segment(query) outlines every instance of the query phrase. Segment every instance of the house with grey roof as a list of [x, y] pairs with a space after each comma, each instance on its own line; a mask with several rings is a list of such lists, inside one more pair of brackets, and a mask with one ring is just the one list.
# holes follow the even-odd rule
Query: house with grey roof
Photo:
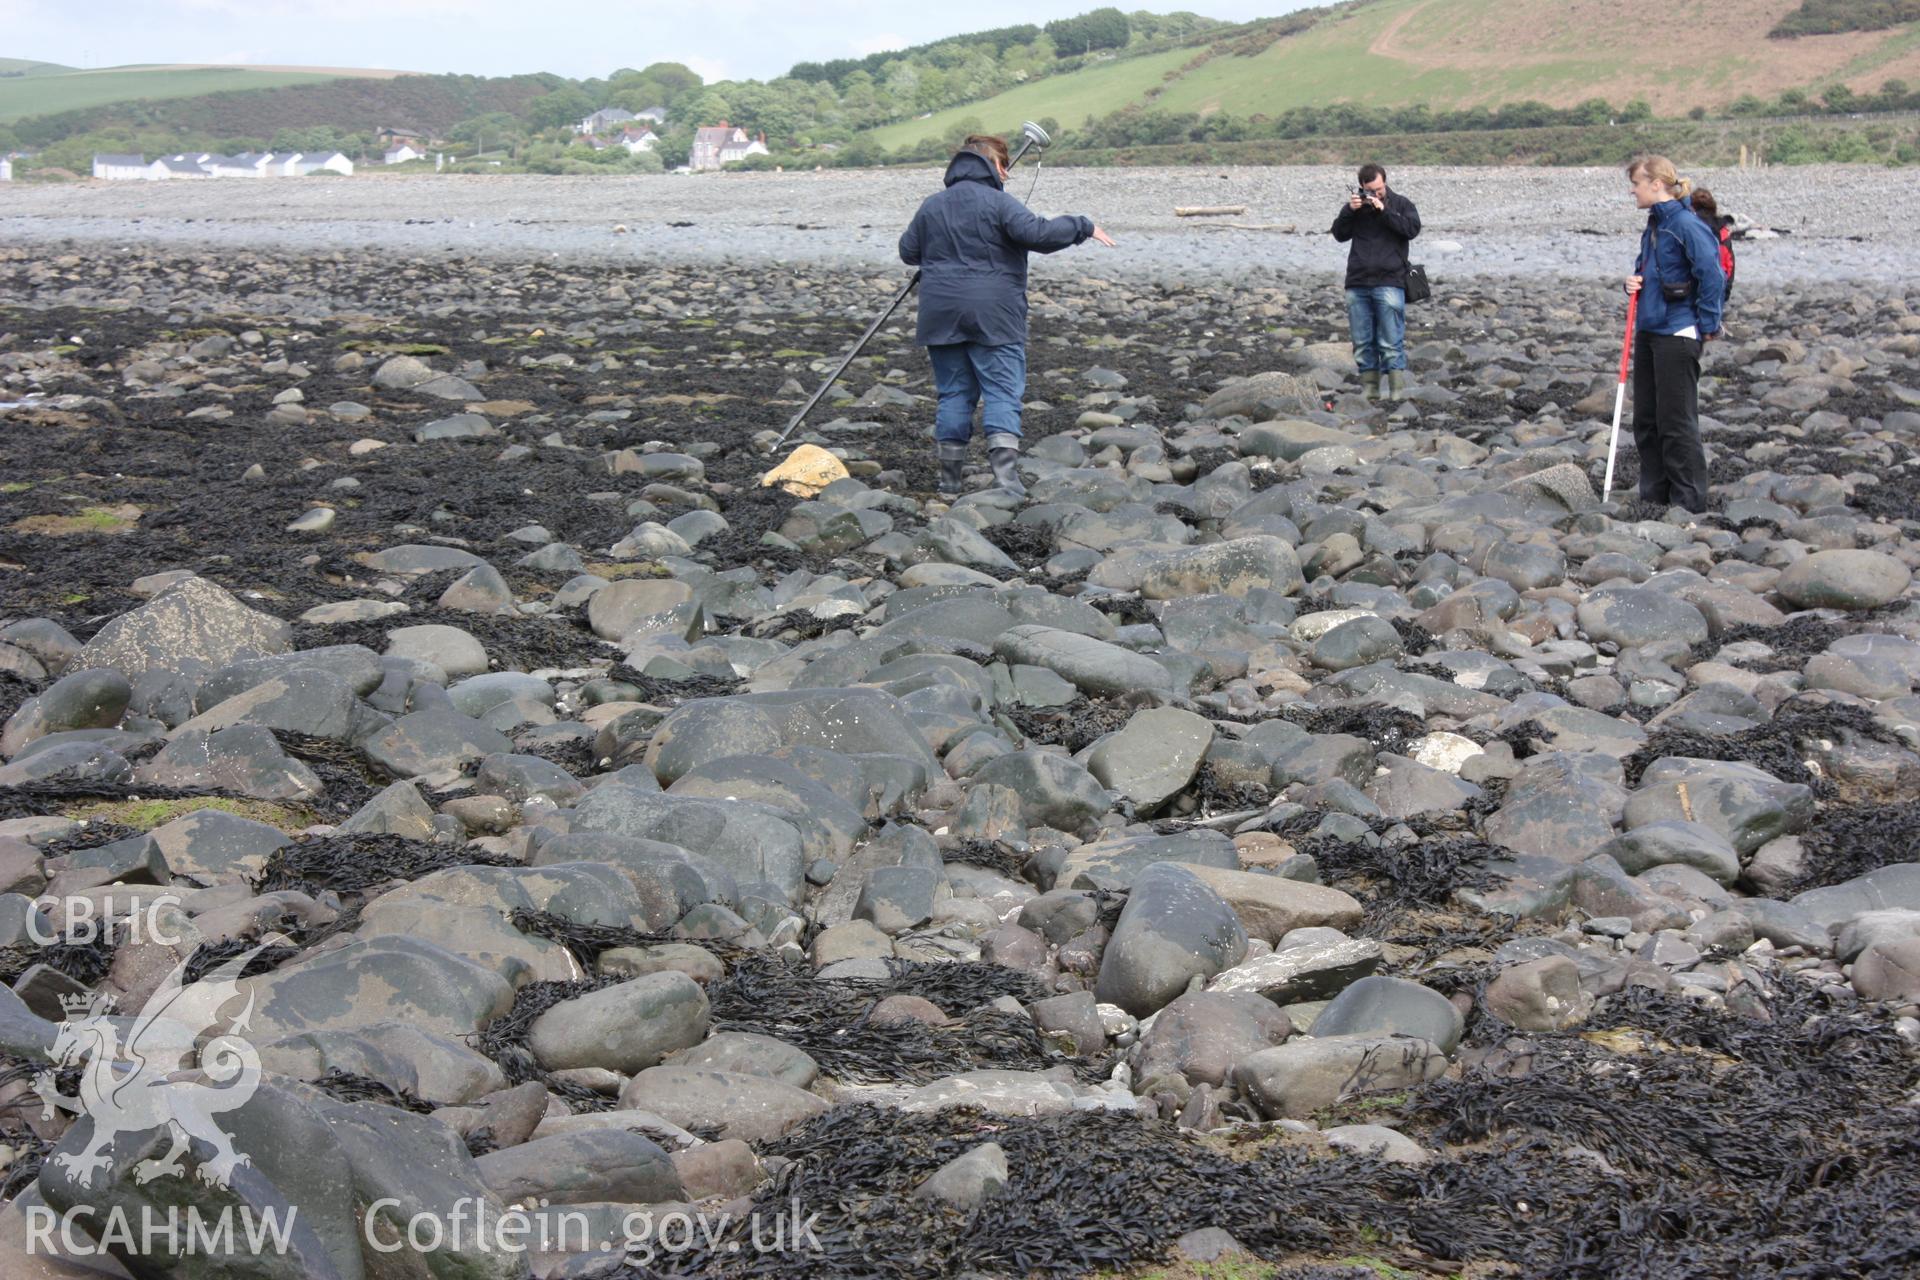
[[150, 175], [155, 179], [176, 180], [210, 179], [213, 175], [197, 157], [182, 154], [157, 159], [148, 166]]
[[260, 178], [265, 176], [266, 153], [248, 152], [236, 155], [217, 158], [207, 166], [214, 177], [239, 177]]
[[574, 126], [573, 130], [576, 134], [593, 135], [615, 126], [629, 123], [637, 118], [633, 113], [617, 107], [605, 107], [586, 117]]
[[323, 171], [349, 176], [354, 172], [353, 161], [339, 150], [304, 152], [297, 158], [296, 171], [301, 176]]
[[144, 180], [154, 177], [143, 154], [107, 154], [95, 153], [92, 164], [92, 178], [108, 180]]

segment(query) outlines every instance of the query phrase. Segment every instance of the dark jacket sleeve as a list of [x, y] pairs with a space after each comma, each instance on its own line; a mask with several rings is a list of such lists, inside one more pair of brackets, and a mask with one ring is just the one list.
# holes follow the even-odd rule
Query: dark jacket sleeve
[[919, 266], [921, 262], [921, 213], [917, 213], [901, 237], [899, 243], [899, 254], [903, 262], [909, 265]]
[[1010, 243], [1029, 251], [1049, 253], [1082, 243], [1091, 236], [1094, 225], [1091, 219], [1080, 215], [1063, 215], [1052, 218], [1040, 218], [1014, 197], [1006, 195], [1000, 203], [1002, 233]]
[[1421, 229], [1421, 224], [1417, 209], [1411, 200], [1404, 197], [1397, 197], [1387, 203], [1384, 215], [1390, 227], [1399, 234], [1409, 240], [1417, 237]]
[[1718, 240], [1701, 219], [1691, 218], [1682, 221], [1682, 241], [1696, 286], [1694, 309], [1702, 336], [1718, 332], [1721, 326], [1726, 287], [1726, 278], [1720, 261]]
[[1348, 202], [1342, 205], [1332, 225], [1331, 232], [1337, 242], [1346, 243], [1352, 239], [1357, 213]]

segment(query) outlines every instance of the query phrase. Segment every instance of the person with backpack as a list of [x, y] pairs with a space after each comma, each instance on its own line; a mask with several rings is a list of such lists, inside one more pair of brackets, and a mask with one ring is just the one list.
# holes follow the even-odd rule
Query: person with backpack
[[1634, 200], [1648, 215], [1633, 273], [1625, 279], [1625, 292], [1638, 298], [1633, 351], [1633, 429], [1639, 461], [1639, 494], [1643, 500], [1699, 513], [1706, 510], [1707, 473], [1698, 424], [1698, 385], [1704, 344], [1719, 337], [1726, 284], [1716, 236], [1690, 207], [1691, 182], [1679, 177], [1671, 161], [1660, 155], [1639, 156], [1625, 168]]
[[1405, 315], [1410, 241], [1421, 233], [1418, 210], [1409, 198], [1388, 188], [1386, 170], [1378, 164], [1367, 164], [1358, 171], [1359, 184], [1339, 210], [1330, 232], [1337, 242], [1350, 243], [1345, 285], [1351, 338], [1364, 396], [1379, 396], [1384, 374], [1390, 399], [1406, 398]]
[[1716, 199], [1708, 188], [1696, 188], [1691, 195], [1691, 208], [1717, 236], [1721, 266], [1726, 279], [1726, 300], [1730, 303], [1736, 270], [1735, 255], [1731, 244], [1734, 228], [1733, 216], [1720, 214]]
[[1028, 253], [1050, 253], [1091, 240], [1112, 248], [1114, 241], [1086, 215], [1038, 216], [1003, 187], [1011, 161], [1005, 140], [997, 136], [970, 135], [945, 169], [944, 189], [927, 198], [898, 242], [901, 261], [922, 270], [916, 341], [928, 350], [936, 386], [935, 440], [939, 464], [938, 492], [951, 496], [961, 493], [975, 408], [981, 404], [988, 458], [999, 488], [1019, 498], [1027, 492], [1017, 473], [1026, 372]]

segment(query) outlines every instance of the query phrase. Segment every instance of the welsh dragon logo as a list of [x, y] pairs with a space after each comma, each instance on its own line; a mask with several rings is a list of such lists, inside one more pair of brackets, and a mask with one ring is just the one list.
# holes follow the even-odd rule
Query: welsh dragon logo
[[[197, 982], [185, 982], [185, 960], [172, 970], [121, 1035], [125, 1018], [115, 1019], [111, 996], [66, 997], [62, 1002], [67, 1014], [49, 1054], [54, 1065], [40, 1072], [32, 1082], [48, 1119], [59, 1109], [92, 1118], [92, 1136], [83, 1152], [54, 1154], [50, 1160], [73, 1173], [81, 1188], [92, 1186], [96, 1172], [112, 1164], [110, 1151], [118, 1134], [143, 1132], [164, 1124], [170, 1130], [171, 1144], [165, 1155], [135, 1165], [135, 1180], [142, 1185], [164, 1175], [186, 1176], [182, 1158], [195, 1138], [213, 1147], [214, 1157], [199, 1164], [196, 1177], [211, 1186], [227, 1187], [237, 1166], [251, 1163], [213, 1117], [244, 1106], [258, 1087], [262, 1068], [256, 1050], [244, 1037], [255, 1003], [250, 991], [238, 1016], [223, 1018], [221, 1010], [240, 993], [239, 982], [246, 963], [268, 944], [263, 943], [227, 961]], [[55, 1072], [78, 1065], [83, 1066], [77, 1097], [60, 1094]], [[206, 1081], [176, 1078], [185, 1069], [196, 1065]]]

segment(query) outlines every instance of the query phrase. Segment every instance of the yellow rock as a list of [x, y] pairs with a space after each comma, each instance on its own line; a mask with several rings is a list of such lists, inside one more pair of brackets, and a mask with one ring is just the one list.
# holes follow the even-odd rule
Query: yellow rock
[[792, 496], [811, 499], [833, 482], [849, 476], [847, 469], [838, 458], [826, 450], [811, 444], [801, 444], [784, 461], [765, 475], [761, 481], [762, 488], [777, 485]]

